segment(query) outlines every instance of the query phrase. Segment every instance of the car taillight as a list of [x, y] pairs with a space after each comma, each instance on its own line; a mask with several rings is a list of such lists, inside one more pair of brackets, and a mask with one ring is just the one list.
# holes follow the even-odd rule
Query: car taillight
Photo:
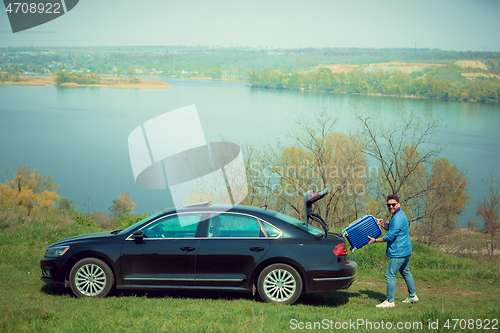
[[337, 256], [344, 256], [348, 254], [347, 252], [347, 248], [345, 244], [346, 243], [338, 243], [334, 249], [333, 248], [333, 253]]

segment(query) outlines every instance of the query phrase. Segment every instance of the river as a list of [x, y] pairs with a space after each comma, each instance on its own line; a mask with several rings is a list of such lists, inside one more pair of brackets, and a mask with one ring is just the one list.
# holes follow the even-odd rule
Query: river
[[[64, 88], [53, 86], [36, 87], [0, 85], [0, 170], [4, 171], [0, 177], [1, 182], [5, 181], [5, 170], [13, 172], [20, 163], [27, 164], [54, 176], [54, 182], [61, 185], [60, 194], [74, 203], [79, 209], [106, 212], [120, 191], [129, 192], [136, 203], [135, 213], [153, 212], [168, 205], [165, 192], [160, 190], [148, 190], [140, 188], [134, 182], [128, 151], [128, 136], [133, 129], [154, 117], [169, 111], [192, 104], [196, 105], [207, 141], [227, 140], [243, 146], [248, 142], [260, 149], [275, 144], [278, 139], [286, 139], [287, 135], [295, 130], [292, 119], [311, 116], [315, 110], [326, 108], [337, 120], [335, 129], [344, 132], [354, 132], [359, 129], [352, 115], [352, 105], [368, 106], [377, 111], [377, 118], [389, 125], [398, 118], [398, 111], [405, 110], [414, 114], [433, 113], [441, 117], [445, 126], [434, 138], [434, 142], [447, 146], [442, 155], [466, 172], [469, 185], [468, 192], [472, 198], [466, 213], [460, 218], [463, 223], [474, 216], [475, 207], [487, 194], [487, 186], [481, 181], [488, 178], [488, 172], [500, 164], [500, 105], [492, 104], [421, 99], [410, 99], [374, 96], [254, 89], [241, 82], [164, 79], [171, 85], [170, 89]], [[495, 176], [500, 179], [499, 170], [494, 170]]]

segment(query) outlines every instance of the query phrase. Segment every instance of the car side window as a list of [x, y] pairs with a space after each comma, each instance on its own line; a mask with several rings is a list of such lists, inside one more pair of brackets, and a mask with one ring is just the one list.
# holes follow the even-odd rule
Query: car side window
[[258, 220], [254, 217], [237, 214], [223, 213], [221, 214], [211, 214], [211, 219], [210, 217], [207, 237], [212, 238], [254, 238], [265, 237], [265, 235], [262, 231]]
[[271, 225], [266, 222], [263, 222], [262, 224], [269, 238], [276, 238], [281, 235], [281, 231], [275, 227]]
[[200, 221], [201, 213], [194, 214], [177, 214], [162, 218], [154, 222], [143, 229], [144, 234], [148, 238], [194, 238]]

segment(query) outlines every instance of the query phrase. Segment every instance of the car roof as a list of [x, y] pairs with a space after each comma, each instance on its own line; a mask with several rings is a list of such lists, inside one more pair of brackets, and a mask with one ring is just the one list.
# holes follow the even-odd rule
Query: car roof
[[273, 210], [263, 208], [254, 206], [242, 205], [230, 205], [218, 204], [202, 203], [184, 206], [176, 208], [172, 208], [168, 210], [164, 211], [165, 213], [202, 211], [209, 212], [213, 211], [216, 212], [235, 212], [251, 214], [253, 215], [270, 216], [277, 214], [277, 212]]

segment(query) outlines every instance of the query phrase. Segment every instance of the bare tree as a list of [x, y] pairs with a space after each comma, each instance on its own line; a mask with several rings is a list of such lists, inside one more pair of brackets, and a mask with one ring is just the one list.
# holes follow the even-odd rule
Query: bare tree
[[421, 223], [417, 223], [416, 227], [419, 232], [420, 240], [425, 244], [438, 246], [444, 243], [456, 243], [450, 232], [453, 230], [461, 213], [465, 208], [470, 199], [466, 193], [467, 181], [463, 173], [446, 159], [436, 159], [431, 165], [428, 178], [427, 190], [423, 200], [419, 200], [420, 206], [412, 205], [420, 218]]
[[443, 148], [435, 145], [431, 140], [432, 136], [442, 128], [439, 118], [416, 116], [410, 113], [402, 112], [390, 122], [385, 121], [383, 124], [374, 120], [374, 115], [362, 110], [358, 106], [353, 105], [355, 116], [362, 126], [362, 135], [363, 139], [360, 150], [379, 162], [384, 183], [384, 193], [396, 194], [404, 198], [404, 202], [423, 196], [421, 186], [423, 173], [430, 167], [432, 162], [441, 152]]
[[493, 176], [493, 171], [490, 172], [489, 194], [489, 198], [485, 199], [476, 209], [476, 215], [481, 217], [484, 223], [484, 233], [489, 236], [489, 240], [487, 250], [489, 259], [492, 260], [492, 259], [500, 256], [498, 249], [499, 245], [497, 237], [498, 233], [500, 230], [500, 180], [495, 180]]
[[433, 143], [433, 137], [442, 127], [440, 119], [432, 116], [419, 116], [405, 112], [401, 113], [391, 121], [377, 122], [374, 115], [354, 105], [355, 115], [362, 128], [362, 143], [360, 150], [376, 161], [380, 168], [379, 177], [374, 179], [370, 187], [379, 205], [383, 206], [386, 194], [395, 194], [399, 196], [410, 224], [414, 224], [420, 235], [420, 240], [429, 245], [438, 245], [456, 224], [460, 214], [464, 209], [470, 198], [466, 193], [467, 182], [463, 173], [446, 159], [438, 159], [443, 147]]
[[318, 191], [328, 186], [332, 194], [315, 205], [316, 212], [321, 214], [330, 227], [337, 228], [344, 226], [356, 219], [361, 212], [362, 206], [362, 199], [366, 192], [366, 179], [367, 169], [365, 155], [358, 150], [359, 138], [332, 131], [336, 121], [326, 109], [314, 114], [312, 122], [305, 119], [294, 120], [296, 125], [301, 131], [290, 135], [291, 143], [278, 143], [276, 148], [270, 148], [267, 153], [256, 154], [258, 158], [253, 159], [248, 168], [251, 174], [248, 178], [253, 187], [252, 193], [260, 195], [260, 201], [269, 205], [274, 209], [287, 213], [299, 219], [303, 219], [304, 209], [303, 194], [310, 189]]

